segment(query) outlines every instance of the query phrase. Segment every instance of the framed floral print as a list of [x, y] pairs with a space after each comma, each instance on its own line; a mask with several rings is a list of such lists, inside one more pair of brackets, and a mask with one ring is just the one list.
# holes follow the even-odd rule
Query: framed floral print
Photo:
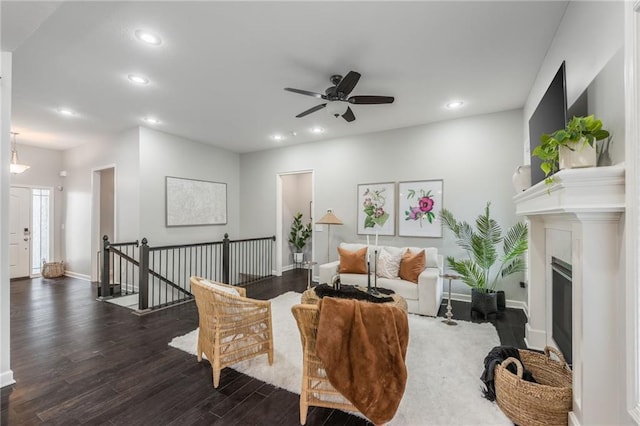
[[386, 235], [391, 236], [395, 235], [395, 182], [383, 183], [357, 184], [357, 233], [367, 235]]
[[442, 238], [442, 226], [439, 215], [442, 208], [443, 192], [443, 180], [425, 180], [421, 181], [399, 182], [398, 232], [398, 236]]

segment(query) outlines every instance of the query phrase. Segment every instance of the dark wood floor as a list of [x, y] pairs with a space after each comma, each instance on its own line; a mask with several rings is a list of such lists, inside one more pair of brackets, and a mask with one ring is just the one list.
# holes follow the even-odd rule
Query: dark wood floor
[[[190, 303], [141, 317], [132, 314], [130, 310], [112, 304], [95, 301], [96, 292], [94, 284], [70, 278], [19, 280], [11, 282], [11, 366], [17, 383], [1, 389], [1, 425], [65, 424], [148, 425], [234, 424], [243, 425], [299, 425], [298, 396], [227, 368], [222, 372], [220, 388], [212, 388], [211, 369], [207, 361], [198, 364], [193, 356], [168, 346], [169, 340], [197, 328], [196, 304]], [[283, 275], [248, 287], [248, 297], [268, 299], [290, 290], [301, 292], [306, 288], [306, 271], [294, 270]], [[524, 326], [526, 319], [522, 311], [509, 309], [490, 321], [497, 327], [502, 344], [524, 348]], [[359, 418], [340, 411], [314, 407], [309, 410], [307, 425], [357, 425], [368, 423]], [[469, 304], [454, 301], [454, 319], [469, 320]]]

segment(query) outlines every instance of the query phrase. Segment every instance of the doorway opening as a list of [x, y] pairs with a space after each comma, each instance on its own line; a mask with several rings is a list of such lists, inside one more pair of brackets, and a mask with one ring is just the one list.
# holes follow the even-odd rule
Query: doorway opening
[[100, 276], [100, 255], [103, 245], [103, 236], [107, 235], [110, 242], [117, 242], [116, 227], [116, 212], [115, 197], [116, 173], [115, 166], [105, 166], [93, 170], [92, 177], [92, 246], [92, 272], [91, 281], [98, 281]]
[[305, 267], [304, 262], [312, 260], [314, 251], [313, 232], [306, 244], [300, 251], [304, 255], [302, 260], [294, 258], [294, 254], [297, 250], [288, 242], [292, 224], [295, 214], [302, 213], [301, 220], [303, 224], [313, 223], [313, 184], [314, 176], [313, 171], [296, 171], [298, 172], [281, 173], [277, 175], [276, 251], [276, 271], [275, 275], [280, 276], [283, 270], [288, 270]]

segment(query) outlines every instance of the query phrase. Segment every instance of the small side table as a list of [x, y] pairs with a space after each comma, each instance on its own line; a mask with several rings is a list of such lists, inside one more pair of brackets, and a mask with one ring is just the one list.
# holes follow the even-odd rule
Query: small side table
[[448, 296], [447, 311], [446, 315], [447, 319], [442, 321], [444, 323], [448, 325], [452, 325], [453, 326], [458, 324], [450, 319], [453, 317], [452, 311], [451, 298], [451, 280], [457, 280], [461, 278], [461, 276], [453, 274], [442, 274], [441, 277], [448, 280]]
[[319, 263], [315, 261], [306, 261], [305, 264], [307, 268], [308, 272], [308, 281], [307, 290], [311, 288], [311, 282], [313, 266]]

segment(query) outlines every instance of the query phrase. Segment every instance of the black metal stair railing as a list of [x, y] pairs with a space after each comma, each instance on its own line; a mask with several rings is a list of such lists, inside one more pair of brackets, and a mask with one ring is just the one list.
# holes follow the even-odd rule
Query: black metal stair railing
[[98, 288], [98, 298], [106, 298], [134, 294], [138, 292], [138, 281], [139, 277], [137, 256], [139, 252], [137, 249], [139, 245], [137, 240], [133, 242], [111, 243], [106, 235], [103, 238], [103, 247], [99, 257], [100, 285]]
[[[223, 241], [150, 247], [146, 238], [143, 238], [139, 248], [139, 255], [137, 259], [127, 253], [120, 253], [119, 244], [108, 243], [108, 238], [104, 236], [104, 249], [103, 262], [108, 266], [114, 252], [118, 253], [118, 258], [138, 269], [135, 288], [139, 291], [138, 311], [145, 312], [185, 302], [193, 298], [190, 285], [190, 277], [195, 275], [234, 285], [247, 284], [272, 276], [273, 255], [275, 236], [231, 241], [226, 233]], [[105, 283], [109, 276], [105, 272], [107, 268], [103, 265], [101, 289], [104, 293]]]

